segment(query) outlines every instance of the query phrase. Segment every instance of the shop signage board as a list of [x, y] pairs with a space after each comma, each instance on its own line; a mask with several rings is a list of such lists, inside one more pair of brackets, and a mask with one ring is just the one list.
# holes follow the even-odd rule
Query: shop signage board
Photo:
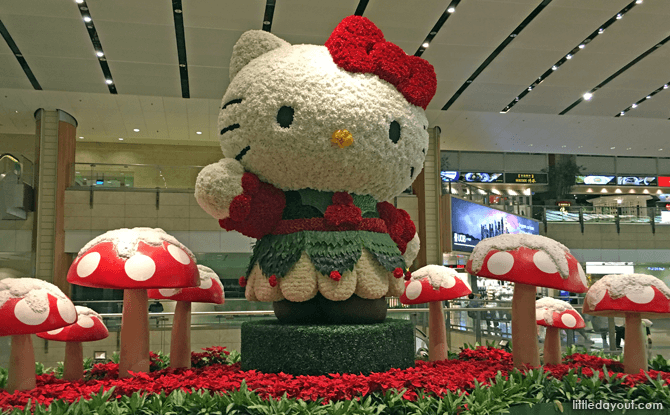
[[617, 176], [617, 184], [624, 186], [657, 186], [658, 184], [657, 177], [653, 176]]
[[440, 174], [441, 178], [443, 182], [451, 182], [458, 181], [461, 174], [457, 171], [441, 171]]
[[486, 238], [504, 234], [539, 234], [539, 222], [462, 199], [451, 197], [451, 216], [452, 246], [454, 251], [471, 252], [476, 244]]
[[482, 183], [503, 183], [504, 181], [503, 173], [479, 172], [463, 172], [460, 177], [460, 181]]
[[659, 176], [658, 179], [658, 186], [663, 187], [670, 187], [670, 176]]
[[548, 175], [545, 173], [504, 173], [504, 183], [530, 184], [548, 184]]
[[575, 184], [580, 185], [616, 185], [616, 176], [598, 175], [587, 175], [585, 176], [576, 176]]

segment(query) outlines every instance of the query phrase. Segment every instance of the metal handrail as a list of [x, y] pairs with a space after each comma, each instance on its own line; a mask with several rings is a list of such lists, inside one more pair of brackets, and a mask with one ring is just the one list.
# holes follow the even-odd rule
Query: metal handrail
[[97, 163], [99, 162], [91, 163], [75, 162], [74, 165], [81, 165], [94, 167], [97, 166], [112, 166], [135, 167], [152, 167], [163, 168], [168, 167], [191, 168], [203, 168], [206, 166], [196, 165], [175, 165], [153, 164], [148, 164], [126, 163]]

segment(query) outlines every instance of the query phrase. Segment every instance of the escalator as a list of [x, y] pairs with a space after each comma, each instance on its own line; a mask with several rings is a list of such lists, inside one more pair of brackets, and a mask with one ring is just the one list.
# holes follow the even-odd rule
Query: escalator
[[34, 193], [32, 185], [32, 163], [23, 156], [21, 160], [8, 153], [0, 155], [0, 220], [26, 220], [28, 212], [33, 211], [34, 199]]

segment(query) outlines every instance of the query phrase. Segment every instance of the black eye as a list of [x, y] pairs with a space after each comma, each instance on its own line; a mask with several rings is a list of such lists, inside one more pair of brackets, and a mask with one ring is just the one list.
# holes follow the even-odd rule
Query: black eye
[[284, 106], [279, 109], [277, 116], [277, 121], [282, 128], [289, 128], [293, 121], [294, 111], [293, 107]]
[[393, 121], [390, 125], [389, 132], [389, 137], [390, 139], [394, 144], [398, 142], [400, 138], [400, 132], [401, 128], [399, 123], [397, 121]]

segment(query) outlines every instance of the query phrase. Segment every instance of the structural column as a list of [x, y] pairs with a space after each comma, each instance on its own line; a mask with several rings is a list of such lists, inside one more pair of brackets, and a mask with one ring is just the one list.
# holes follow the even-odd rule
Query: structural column
[[76, 135], [77, 122], [74, 117], [62, 110], [51, 111], [40, 109], [35, 112], [37, 133], [35, 181], [36, 201], [34, 235], [33, 239], [35, 255], [35, 274], [37, 278], [52, 282], [69, 295], [69, 285], [66, 280], [67, 271], [71, 260], [64, 250], [64, 209], [65, 189], [70, 185], [71, 170], [75, 157]]
[[412, 185], [418, 198], [419, 212], [419, 227], [418, 232], [421, 244], [419, 253], [415, 263], [417, 268], [430, 264], [443, 264], [443, 253], [440, 242], [442, 221], [449, 218], [441, 218], [440, 202], [441, 198], [440, 165], [440, 127], [429, 128], [429, 142], [423, 170]]

